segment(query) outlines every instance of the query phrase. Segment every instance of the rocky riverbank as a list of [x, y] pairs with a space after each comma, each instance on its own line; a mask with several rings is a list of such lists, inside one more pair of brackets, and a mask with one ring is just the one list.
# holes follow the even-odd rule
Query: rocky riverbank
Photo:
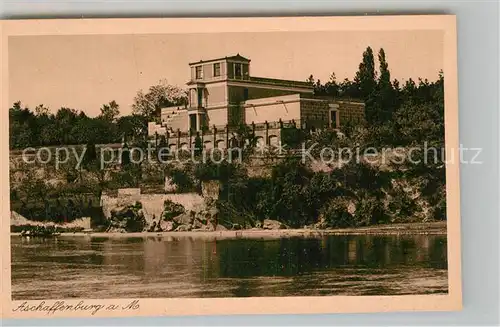
[[[446, 226], [446, 222], [432, 222], [428, 223], [420, 223], [400, 224], [380, 225], [358, 228], [334, 229], [288, 229], [268, 230], [259, 228], [255, 228], [242, 230], [225, 230], [211, 231], [203, 230], [157, 232], [135, 232], [131, 233], [121, 232], [113, 232], [83, 233], [79, 232], [73, 233], [62, 233], [57, 237], [105, 237], [112, 238], [135, 237], [182, 237], [219, 238], [273, 238], [296, 237], [320, 237], [328, 235], [446, 235], [447, 231]], [[11, 233], [11, 235], [20, 235], [20, 233]]]

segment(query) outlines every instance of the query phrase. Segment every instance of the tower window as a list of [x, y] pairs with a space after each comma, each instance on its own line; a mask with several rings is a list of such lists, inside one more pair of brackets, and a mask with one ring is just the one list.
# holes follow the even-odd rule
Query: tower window
[[214, 63], [213, 66], [213, 76], [216, 77], [220, 76], [221, 75], [220, 68], [221, 70], [220, 63]]
[[242, 75], [242, 68], [240, 63], [235, 63], [234, 66], [234, 73], [235, 77], [241, 77]]
[[203, 76], [202, 71], [202, 66], [200, 65], [201, 66], [197, 66], [195, 67], [196, 75], [196, 79], [201, 79], [203, 78], [202, 74]]

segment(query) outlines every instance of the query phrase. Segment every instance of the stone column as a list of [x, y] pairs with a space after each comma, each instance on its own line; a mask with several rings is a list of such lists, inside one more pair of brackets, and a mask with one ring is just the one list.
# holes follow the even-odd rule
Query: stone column
[[216, 142], [217, 140], [217, 130], [214, 124], [213, 127], [213, 148], [216, 148], [217, 146]]
[[265, 145], [268, 146], [269, 144], [269, 124], [266, 119], [265, 124]]

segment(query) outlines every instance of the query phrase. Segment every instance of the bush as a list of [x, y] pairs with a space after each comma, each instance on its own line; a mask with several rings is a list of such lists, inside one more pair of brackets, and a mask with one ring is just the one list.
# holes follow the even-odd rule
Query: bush
[[281, 137], [282, 143], [290, 148], [300, 148], [305, 139], [306, 136], [303, 130], [293, 127], [291, 128], [283, 128], [281, 131]]
[[326, 227], [339, 228], [343, 228], [352, 227], [356, 225], [353, 215], [350, 214], [348, 210], [348, 202], [341, 198], [336, 198], [327, 203], [320, 211], [326, 225], [327, 226], [319, 226], [322, 228]]
[[184, 192], [188, 192], [196, 190], [195, 182], [191, 174], [184, 170], [174, 168], [169, 171], [167, 175], [171, 178], [173, 184], [174, 183], [177, 187], [177, 189], [180, 193]]
[[90, 217], [93, 222], [101, 222], [104, 216], [98, 198], [91, 194], [82, 194], [76, 195], [61, 196], [54, 199], [46, 199], [42, 201], [35, 199], [28, 202], [18, 201], [11, 201], [11, 210], [15, 211], [30, 220], [37, 221], [49, 221], [58, 223], [69, 222], [82, 217]]
[[420, 207], [417, 205], [416, 200], [412, 199], [408, 193], [400, 186], [398, 186], [391, 190], [388, 204], [388, 208], [390, 212], [393, 217], [392, 222], [403, 222], [408, 221], [410, 217], [414, 216], [416, 213], [420, 211]]
[[366, 226], [385, 223], [388, 222], [388, 218], [389, 218], [384, 209], [384, 207], [380, 200], [374, 197], [367, 196], [359, 199], [356, 205], [356, 209], [354, 214], [355, 226]]

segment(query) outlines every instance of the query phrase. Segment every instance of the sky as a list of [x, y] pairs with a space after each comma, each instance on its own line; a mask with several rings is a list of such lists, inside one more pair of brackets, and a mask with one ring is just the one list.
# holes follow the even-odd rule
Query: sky
[[443, 66], [443, 31], [421, 30], [400, 31], [348, 32], [344, 31], [306, 32], [285, 32], [189, 34], [99, 35], [16, 36], [9, 38], [9, 103], [20, 101], [32, 109], [42, 103], [55, 113], [60, 107], [68, 107], [83, 111], [90, 116], [99, 115], [101, 105], [114, 99], [119, 104], [122, 115], [130, 114], [134, 97], [139, 89], [146, 90], [161, 79], [165, 79], [171, 84], [185, 88], [190, 75], [188, 63], [197, 61], [239, 54], [251, 60], [250, 69], [252, 76], [266, 77], [304, 81], [312, 74], [325, 83], [333, 71], [339, 81], [353, 78], [367, 46], [371, 46], [377, 55], [379, 48], [384, 48], [392, 79], [401, 80], [424, 78], [435, 80]]

